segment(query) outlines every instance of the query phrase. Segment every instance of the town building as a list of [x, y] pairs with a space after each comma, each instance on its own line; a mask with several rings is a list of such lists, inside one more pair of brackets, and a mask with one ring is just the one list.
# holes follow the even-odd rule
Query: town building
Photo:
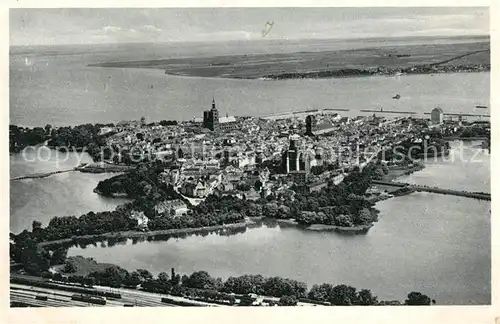
[[145, 216], [144, 212], [140, 211], [141, 212], [135, 210], [131, 212], [131, 218], [136, 220], [137, 222], [137, 226], [142, 230], [146, 230], [147, 228], [149, 219]]
[[212, 106], [211, 110], [204, 111], [203, 122], [203, 127], [211, 130], [212, 131], [229, 131], [238, 129], [239, 127], [237, 119], [233, 116], [219, 117], [219, 113], [215, 103], [215, 99], [213, 99]]
[[166, 200], [155, 205], [154, 208], [156, 214], [161, 214], [165, 213], [169, 214], [173, 211], [175, 214], [177, 216], [187, 212], [188, 210], [187, 206], [183, 201], [179, 199], [174, 199], [176, 200]]
[[316, 117], [313, 115], [308, 115], [306, 118], [306, 134], [309, 135], [313, 135], [314, 130], [315, 132], [316, 124], [317, 124]]
[[310, 172], [310, 155], [299, 147], [299, 143], [300, 135], [292, 135], [289, 139], [289, 146], [285, 153], [285, 169], [287, 174], [292, 172], [303, 171]]
[[207, 128], [215, 132], [218, 128], [219, 118], [219, 114], [217, 108], [216, 109], [215, 99], [213, 98], [212, 106], [211, 110], [205, 111], [204, 110], [203, 123], [203, 127]]
[[439, 107], [435, 107], [431, 112], [431, 122], [434, 124], [441, 125], [443, 122], [443, 110]]

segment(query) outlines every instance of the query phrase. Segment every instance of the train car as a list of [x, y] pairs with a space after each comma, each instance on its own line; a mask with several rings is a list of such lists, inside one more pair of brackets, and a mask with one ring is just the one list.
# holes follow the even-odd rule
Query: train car
[[127, 307], [134, 307], [134, 305], [132, 304], [125, 304], [122, 306]]
[[81, 294], [74, 294], [73, 296], [72, 294], [71, 300], [79, 301], [89, 303], [101, 305], [106, 305], [106, 301], [105, 299], [101, 297], [85, 295]]

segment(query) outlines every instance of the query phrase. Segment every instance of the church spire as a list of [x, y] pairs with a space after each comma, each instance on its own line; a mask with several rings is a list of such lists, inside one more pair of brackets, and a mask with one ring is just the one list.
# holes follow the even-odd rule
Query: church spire
[[212, 106], [212, 110], [216, 110], [216, 106], [214, 97], [213, 96]]

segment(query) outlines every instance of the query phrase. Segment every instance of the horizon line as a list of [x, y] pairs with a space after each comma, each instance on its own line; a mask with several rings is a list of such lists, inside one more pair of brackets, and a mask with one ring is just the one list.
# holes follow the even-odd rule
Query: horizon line
[[397, 36], [383, 36], [361, 37], [323, 37], [301, 38], [273, 38], [251, 39], [212, 40], [196, 40], [192, 41], [188, 40], [174, 40], [157, 42], [153, 41], [123, 42], [90, 43], [78, 43], [56, 44], [39, 44], [21, 45], [9, 44], [9, 48], [44, 47], [81, 46], [129, 45], [146, 44], [157, 44], [184, 43], [188, 44], [201, 43], [220, 43], [243, 42], [277, 42], [281, 41], [286, 42], [314, 40], [322, 41], [349, 40], [355, 41], [358, 40], [389, 39], [430, 39], [447, 38], [451, 39], [464, 38], [491, 38], [491, 34], [464, 34], [462, 35], [419, 35]]

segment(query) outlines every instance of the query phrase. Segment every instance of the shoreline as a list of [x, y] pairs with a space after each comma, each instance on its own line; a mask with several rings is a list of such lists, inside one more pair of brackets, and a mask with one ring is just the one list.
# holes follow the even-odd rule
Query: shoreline
[[[371, 73], [355, 73], [344, 75], [334, 74], [339, 71], [317, 71], [303, 72], [307, 76], [297, 75], [284, 76], [280, 75], [268, 75], [257, 78], [258, 80], [273, 81], [291, 80], [304, 79], [309, 80], [332, 79], [362, 78], [367, 77], [377, 77], [375, 76], [384, 77], [406, 76], [415, 75], [428, 75], [432, 76], [435, 75], [463, 73], [472, 73], [489, 72], [492, 70], [486, 70], [474, 69], [472, 70], [462, 70], [436, 71], [432, 71], [427, 72], [425, 71], [400, 73], [396, 72], [392, 73], [381, 73], [375, 72]], [[320, 74], [323, 73], [332, 73], [332, 75], [319, 76], [313, 76], [313, 74]], [[255, 78], [238, 78], [241, 79], [247, 79], [252, 80]]]
[[113, 193], [109, 195], [105, 194], [101, 191], [94, 187], [93, 192], [99, 195], [104, 197], [117, 198], [127, 198], [131, 199], [128, 194], [124, 193]]
[[251, 219], [245, 219], [243, 222], [195, 228], [169, 229], [165, 230], [147, 231], [144, 232], [140, 231], [131, 231], [111, 232], [100, 234], [94, 234], [79, 236], [51, 241], [41, 242], [37, 245], [40, 247], [44, 247], [48, 246], [52, 247], [70, 243], [79, 243], [77, 241], [94, 239], [103, 240], [121, 238], [131, 239], [136, 238], [145, 238], [160, 235], [172, 235], [193, 234], [206, 231], [213, 231], [227, 229], [236, 229], [245, 228], [256, 223]]
[[305, 226], [300, 224], [293, 219], [282, 219], [268, 218], [264, 216], [247, 217], [243, 222], [194, 228], [171, 229], [151, 231], [129, 231], [111, 232], [100, 234], [93, 234], [43, 242], [38, 243], [38, 247], [49, 247], [53, 248], [61, 245], [72, 244], [77, 244], [82, 241], [91, 240], [103, 241], [113, 239], [123, 239], [146, 238], [157, 236], [173, 236], [191, 234], [229, 229], [246, 229], [254, 225], [259, 225], [261, 221], [269, 220], [275, 222], [279, 225], [292, 225], [302, 230], [317, 231], [333, 231], [339, 233], [364, 234], [372, 227], [376, 221], [369, 224], [350, 227], [343, 227], [334, 225], [318, 224], [313, 224], [309, 226]]
[[319, 224], [311, 224], [310, 226], [306, 226], [298, 223], [295, 219], [274, 219], [279, 225], [283, 224], [295, 226], [300, 229], [319, 232], [322, 231], [332, 231], [340, 233], [363, 234], [367, 232], [370, 228], [375, 225], [372, 223], [365, 225], [359, 225], [351, 227], [345, 227], [333, 225]]
[[[237, 80], [242, 81], [261, 81], [270, 82], [293, 80], [311, 80], [334, 79], [347, 79], [358, 78], [381, 77], [391, 78], [397, 76], [426, 75], [434, 76], [435, 75], [470, 73], [482, 73], [486, 72], [490, 74], [491, 70], [473, 70], [471, 71], [449, 71], [437, 72], [439, 71], [428, 72], [396, 73], [373, 73], [361, 74], [343, 75], [321, 76], [304, 76], [282, 77], [275, 75], [270, 76], [268, 75], [253, 77], [243, 77], [223, 75], [217, 76], [204, 76], [181, 73], [164, 72], [164, 75], [175, 77], [192, 78]], [[114, 69], [119, 68], [129, 68], [147, 70], [162, 70], [164, 69], [153, 68], [131, 67], [109, 66], [93, 66], [99, 68], [110, 68]], [[310, 72], [304, 72], [307, 74], [318, 73], [318, 71], [312, 71]], [[322, 72], [331, 72], [329, 71], [319, 71]]]

